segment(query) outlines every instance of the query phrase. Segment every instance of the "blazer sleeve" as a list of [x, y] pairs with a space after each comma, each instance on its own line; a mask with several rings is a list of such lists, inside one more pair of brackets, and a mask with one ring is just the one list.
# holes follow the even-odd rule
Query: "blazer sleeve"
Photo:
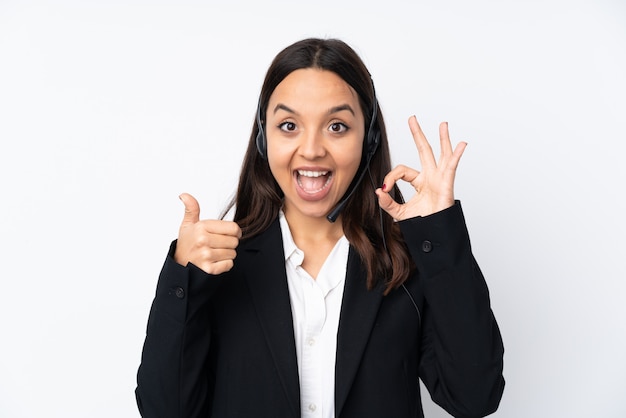
[[418, 217], [400, 222], [400, 227], [418, 271], [425, 301], [422, 316], [421, 351], [419, 373], [433, 400], [454, 417], [481, 417], [491, 414], [497, 409], [504, 389], [503, 360], [504, 349], [500, 331], [491, 309], [488, 289], [480, 269], [473, 256], [468, 233], [460, 202], [456, 201], [452, 207], [426, 217]]
[[177, 241], [173, 241], [159, 277], [155, 296], [150, 311], [141, 362], [137, 376], [136, 400], [142, 417], [149, 418], [162, 417], [166, 418], [208, 416], [210, 407], [209, 374], [207, 370], [206, 358], [210, 344], [209, 301], [222, 281], [222, 277], [207, 274], [192, 264], [184, 267], [175, 262], [173, 256]]

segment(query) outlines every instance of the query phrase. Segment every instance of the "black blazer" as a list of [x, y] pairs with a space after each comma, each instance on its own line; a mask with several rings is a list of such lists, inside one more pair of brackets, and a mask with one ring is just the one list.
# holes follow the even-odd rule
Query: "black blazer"
[[[417, 268], [405, 285], [383, 297], [383, 286], [367, 291], [366, 274], [357, 254], [351, 247], [338, 331], [335, 386], [335, 409], [337, 417], [423, 417], [418, 378], [422, 379], [434, 400], [455, 417], [475, 417], [487, 415], [496, 410], [503, 392], [503, 345], [498, 327], [491, 310], [487, 286], [473, 256], [461, 208], [459, 202], [454, 206], [439, 213], [400, 222], [402, 232]], [[267, 231], [239, 244], [233, 270], [218, 276], [208, 275], [192, 265], [183, 268], [173, 260], [174, 242], [162, 270], [150, 314], [136, 391], [138, 406], [143, 417], [300, 417], [299, 381], [291, 312], [280, 227], [277, 219]]]

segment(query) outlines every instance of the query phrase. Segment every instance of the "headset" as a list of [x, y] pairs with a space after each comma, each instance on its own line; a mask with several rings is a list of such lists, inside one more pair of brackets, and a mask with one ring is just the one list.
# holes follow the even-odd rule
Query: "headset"
[[[373, 81], [372, 80], [373, 96], [373, 105], [372, 115], [368, 130], [364, 139], [365, 163], [352, 188], [327, 216], [329, 222], [334, 223], [349, 199], [355, 191], [362, 180], [366, 172], [368, 172], [371, 159], [379, 147], [381, 139], [381, 133], [377, 123], [378, 105]], [[259, 153], [263, 159], [267, 159], [267, 141], [263, 123], [262, 107], [261, 98], [259, 100], [256, 116], [256, 120], [258, 131], [256, 138], [256, 146]]]

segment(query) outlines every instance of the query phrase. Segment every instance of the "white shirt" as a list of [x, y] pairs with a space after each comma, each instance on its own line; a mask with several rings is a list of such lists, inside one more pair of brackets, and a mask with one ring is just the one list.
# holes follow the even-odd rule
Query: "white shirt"
[[300, 386], [301, 416], [307, 418], [335, 418], [334, 394], [335, 390], [335, 364], [338, 326], [344, 288], [349, 248], [349, 244], [344, 235], [340, 238], [324, 263], [315, 280], [301, 267], [305, 255], [295, 244], [288, 224], [282, 211], [280, 211], [279, 218], [283, 241], [286, 269], [292, 312]]

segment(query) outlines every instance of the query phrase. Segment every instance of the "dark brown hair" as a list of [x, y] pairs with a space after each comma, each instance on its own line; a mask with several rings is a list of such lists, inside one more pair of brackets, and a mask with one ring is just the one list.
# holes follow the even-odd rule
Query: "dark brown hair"
[[[274, 59], [267, 72], [260, 94], [258, 111], [263, 115], [273, 91], [284, 78], [297, 69], [316, 68], [334, 72], [346, 82], [357, 92], [365, 121], [365, 132], [368, 131], [373, 113], [373, 106], [377, 106], [377, 115], [374, 128], [380, 131], [380, 143], [376, 152], [371, 159], [368, 173], [371, 181], [367, 177], [359, 184], [344, 208], [341, 217], [344, 234], [361, 258], [367, 269], [367, 284], [370, 289], [386, 278], [385, 293], [401, 285], [409, 275], [412, 264], [398, 226], [386, 212], [380, 210], [371, 182], [380, 187], [384, 177], [391, 169], [390, 155], [384, 121], [377, 102], [370, 74], [361, 59], [352, 48], [340, 40], [311, 38], [299, 41], [282, 50]], [[283, 193], [271, 173], [268, 162], [258, 152], [255, 141], [260, 128], [255, 120], [242, 166], [237, 193], [224, 212], [222, 218], [235, 206], [234, 220], [241, 227], [244, 239], [252, 237], [266, 230], [277, 217], [282, 204]], [[390, 194], [397, 201], [402, 201], [402, 194], [395, 185]], [[363, 160], [359, 170], [365, 169]]]

